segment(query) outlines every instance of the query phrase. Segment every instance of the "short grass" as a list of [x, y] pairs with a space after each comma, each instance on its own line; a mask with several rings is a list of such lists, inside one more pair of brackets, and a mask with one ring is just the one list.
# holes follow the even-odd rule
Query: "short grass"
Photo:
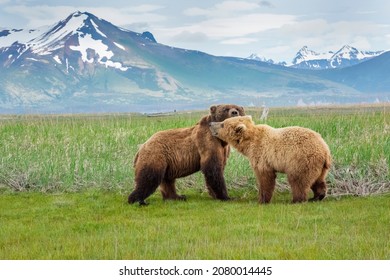
[[[390, 198], [388, 193], [390, 188], [390, 107], [386, 104], [375, 106], [321, 108], [271, 109], [267, 123], [272, 126], [301, 125], [320, 132], [332, 151], [334, 163], [328, 178], [329, 188], [328, 198], [320, 203], [290, 204], [291, 197], [283, 175], [278, 178], [278, 190], [270, 205], [258, 205], [255, 178], [246, 158], [233, 151], [224, 172], [229, 192], [236, 200], [224, 203], [210, 199], [205, 190], [201, 173], [178, 180], [179, 192], [188, 195], [188, 202], [162, 202], [159, 192], [150, 197], [148, 207], [127, 204], [126, 199], [133, 186], [134, 177], [132, 163], [138, 146], [159, 130], [194, 125], [205, 112], [193, 112], [153, 118], [140, 115], [0, 116], [0, 259], [386, 259], [390, 258], [389, 212]], [[261, 111], [254, 109], [246, 109], [258, 124]]]
[[[0, 196], [1, 211], [0, 244], [0, 259], [130, 259], [134, 260], [153, 259], [288, 259], [390, 259], [390, 234], [389, 195], [358, 198], [329, 199], [320, 203], [310, 203], [295, 205], [289, 203], [289, 194], [279, 193], [273, 204], [263, 206], [256, 204], [256, 195], [253, 191], [247, 198], [229, 202], [221, 202], [210, 199], [207, 195], [189, 189], [184, 192], [189, 198], [187, 202], [163, 202], [157, 194], [152, 196], [148, 207], [129, 206], [124, 196], [117, 193], [93, 190], [77, 193], [55, 194], [28, 193]], [[242, 193], [233, 190], [232, 195], [240, 197]]]

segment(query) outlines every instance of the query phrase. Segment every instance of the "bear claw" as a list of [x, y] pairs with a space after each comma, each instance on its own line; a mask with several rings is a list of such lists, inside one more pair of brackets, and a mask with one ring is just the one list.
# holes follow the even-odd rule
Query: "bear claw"
[[150, 205], [148, 203], [143, 200], [142, 200], [140, 201], [139, 202], [139, 206], [145, 206]]

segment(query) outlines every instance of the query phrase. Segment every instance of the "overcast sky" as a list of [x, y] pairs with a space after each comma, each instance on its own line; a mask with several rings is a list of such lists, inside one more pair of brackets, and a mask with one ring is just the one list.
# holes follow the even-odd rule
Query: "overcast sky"
[[363, 50], [390, 50], [390, 1], [386, 0], [283, 0], [247, 0], [243, 1], [227, 0], [182, 0], [178, 1], [166, 0], [118, 0], [112, 1], [104, 0], [53, 0], [49, 1], [37, 0], [0, 0], [0, 27], [23, 28], [36, 28], [43, 25], [52, 25], [77, 10], [90, 12], [119, 26], [136, 32], [151, 31], [159, 43], [182, 48], [199, 50], [213, 55], [247, 57], [253, 53], [279, 61], [291, 62], [296, 53], [304, 45], [317, 52], [336, 51], [344, 45], [349, 44]]

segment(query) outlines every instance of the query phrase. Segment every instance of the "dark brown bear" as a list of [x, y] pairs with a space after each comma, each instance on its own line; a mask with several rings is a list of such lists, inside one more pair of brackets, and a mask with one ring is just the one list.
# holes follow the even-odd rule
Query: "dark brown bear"
[[233, 105], [218, 105], [210, 107], [210, 114], [204, 117], [194, 126], [187, 128], [183, 128], [173, 129], [157, 132], [143, 144], [137, 153], [134, 160], [135, 176], [135, 188], [128, 198], [129, 203], [139, 202], [140, 205], [146, 204], [145, 199], [151, 195], [160, 186], [163, 199], [186, 200], [185, 196], [176, 194], [175, 179], [187, 176], [201, 170], [205, 177], [206, 185], [210, 195], [214, 198], [222, 200], [229, 200], [223, 174], [230, 149], [226, 142], [212, 136], [209, 126], [210, 122], [220, 122], [230, 117], [241, 116], [245, 115], [243, 107]]

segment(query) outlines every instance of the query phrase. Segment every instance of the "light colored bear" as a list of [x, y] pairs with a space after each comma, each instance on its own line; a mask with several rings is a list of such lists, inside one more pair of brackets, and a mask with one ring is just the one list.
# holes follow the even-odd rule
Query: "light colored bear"
[[226, 119], [222, 122], [213, 122], [209, 125], [213, 135], [226, 142], [232, 146], [248, 158], [255, 173], [259, 190], [259, 203], [270, 203], [275, 187], [276, 171], [287, 174], [288, 181], [292, 189], [293, 203], [302, 202], [307, 201], [307, 195], [311, 188], [315, 196], [310, 200], [322, 200], [326, 195], [326, 186], [325, 179], [331, 164], [331, 154], [328, 146], [319, 134], [309, 129], [297, 126], [281, 128], [273, 128], [267, 125], [255, 125], [250, 116], [243, 116]]

